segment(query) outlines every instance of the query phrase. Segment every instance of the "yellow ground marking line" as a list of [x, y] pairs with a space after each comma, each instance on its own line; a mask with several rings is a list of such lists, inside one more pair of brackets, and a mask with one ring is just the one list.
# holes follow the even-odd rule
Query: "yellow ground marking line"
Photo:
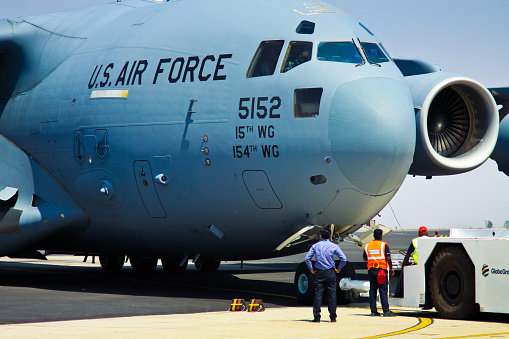
[[[162, 285], [167, 285], [183, 287], [199, 288], [207, 290], [211, 290], [228, 292], [243, 293], [259, 294], [268, 295], [275, 297], [280, 297], [293, 299], [297, 299], [297, 297], [289, 295], [262, 292], [243, 290], [237, 290], [218, 287], [206, 286], [197, 286], [185, 284], [172, 283], [152, 282], [151, 283]], [[125, 279], [128, 280], [136, 281], [138, 280], [132, 279]], [[140, 282], [147, 282], [143, 280], [142, 280], [137, 281]]]
[[483, 337], [501, 335], [505, 335], [509, 334], [509, 332], [500, 332], [498, 333], [490, 333], [482, 334], [470, 335], [462, 336], [446, 337], [438, 338], [441, 339], [447, 339], [466, 338]]
[[[255, 291], [244, 290], [226, 289], [217, 287], [205, 286], [198, 286], [186, 284], [173, 283], [169, 282], [158, 282], [135, 279], [115, 277], [115, 279], [120, 279], [128, 281], [141, 282], [146, 282], [153, 284], [174, 286], [196, 288], [212, 290], [223, 291], [230, 291], [238, 293], [263, 294], [263, 295], [281, 297], [293, 299], [297, 299], [297, 297], [293, 296], [263, 292]], [[91, 267], [98, 267], [96, 266], [91, 266], [94, 264], [86, 263], [71, 263], [53, 262], [46, 261], [42, 262], [20, 262], [23, 263], [43, 265], [44, 264], [54, 266], [58, 266]], [[80, 274], [83, 276], [94, 276], [89, 274]]]
[[[152, 284], [156, 285], [184, 287], [201, 289], [222, 291], [240, 293], [261, 294], [271, 296], [281, 297], [293, 299], [297, 299], [297, 297], [293, 296], [278, 294], [264, 292], [258, 291], [254, 291], [234, 289], [228, 289], [216, 287], [208, 286], [201, 286], [186, 284], [168, 282], [150, 281], [139, 279], [128, 278], [114, 277], [109, 277], [112, 279], [116, 279], [116, 280], [120, 279], [125, 281], [140, 282]], [[81, 276], [94, 277], [94, 275], [86, 274], [80, 274]]]
[[292, 296], [263, 292], [255, 291], [243, 290], [231, 289], [227, 289], [215, 287], [207, 286], [196, 286], [185, 284], [172, 283], [168, 283], [168, 285], [197, 288], [214, 290], [221, 291], [229, 291], [239, 293], [261, 294], [271, 296], [281, 297], [293, 299], [297, 299], [297, 297], [296, 296]]
[[418, 324], [406, 329], [390, 333], [373, 336], [361, 338], [362, 339], [369, 339], [380, 338], [398, 335], [420, 330], [432, 324], [433, 320], [429, 318], [416, 318], [419, 320]]

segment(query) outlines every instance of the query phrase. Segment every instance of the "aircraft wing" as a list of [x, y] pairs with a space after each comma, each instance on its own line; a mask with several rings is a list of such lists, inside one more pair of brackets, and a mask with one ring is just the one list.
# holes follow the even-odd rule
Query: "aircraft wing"
[[6, 52], [8, 48], [11, 41], [12, 35], [12, 27], [8, 21], [4, 20], [0, 20], [0, 105], [0, 109], [2, 109], [4, 104], [6, 103], [14, 86], [15, 80], [11, 76], [13, 69], [5, 64], [4, 60], [9, 59]]
[[[88, 227], [89, 217], [54, 177], [51, 173], [17, 145], [4, 136], [0, 134], [0, 208], [0, 256], [41, 258], [41, 254], [33, 250], [38, 242], [49, 237], [81, 231]], [[65, 15], [42, 15], [28, 18], [6, 19], [0, 20], [0, 113], [11, 98], [25, 93], [45, 79], [76, 48], [85, 40], [87, 32], [98, 28], [107, 18], [101, 18], [98, 27], [87, 27], [84, 22], [76, 22], [74, 31], [60, 33], [60, 24], [69, 18]], [[46, 53], [46, 48], [51, 45], [58, 45], [63, 39], [70, 48], [58, 54]], [[91, 8], [82, 11], [97, 11], [98, 9]]]
[[40, 254], [33, 252], [28, 253], [24, 250], [46, 237], [58, 235], [64, 232], [76, 232], [86, 229], [88, 222], [88, 217], [54, 178], [39, 164], [30, 157], [22, 150], [5, 137], [0, 135], [0, 197], [0, 256], [21, 257], [36, 257], [40, 258]]
[[489, 90], [492, 94], [497, 104], [502, 106], [499, 111], [500, 121], [501, 121], [506, 117], [509, 112], [509, 87], [506, 87], [502, 88], [490, 88]]
[[491, 156], [491, 158], [497, 162], [499, 170], [509, 176], [509, 118], [507, 118], [509, 111], [509, 86], [504, 88], [491, 88], [489, 89], [499, 106], [500, 126], [497, 144]]

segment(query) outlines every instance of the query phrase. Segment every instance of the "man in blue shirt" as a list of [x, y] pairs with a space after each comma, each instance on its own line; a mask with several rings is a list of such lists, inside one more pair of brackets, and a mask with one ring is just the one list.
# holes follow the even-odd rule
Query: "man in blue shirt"
[[[314, 322], [320, 322], [321, 312], [322, 297], [325, 285], [327, 288], [327, 301], [331, 322], [336, 322], [336, 312], [337, 302], [336, 291], [337, 283], [336, 275], [343, 268], [347, 261], [346, 257], [338, 245], [331, 242], [331, 232], [327, 229], [320, 231], [320, 235], [323, 240], [314, 244], [309, 251], [305, 258], [305, 262], [311, 273], [315, 275], [315, 295], [313, 309]], [[336, 267], [334, 258], [335, 254], [340, 260], [338, 266]], [[311, 259], [314, 255], [316, 260], [314, 269], [312, 266]]]

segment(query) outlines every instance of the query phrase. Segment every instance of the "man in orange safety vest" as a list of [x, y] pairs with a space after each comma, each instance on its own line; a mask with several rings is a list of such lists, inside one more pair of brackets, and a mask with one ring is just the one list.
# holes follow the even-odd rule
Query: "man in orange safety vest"
[[[390, 250], [388, 244], [382, 241], [382, 237], [383, 233], [381, 229], [376, 229], [373, 234], [375, 240], [365, 245], [364, 250], [363, 257], [367, 264], [370, 286], [369, 296], [370, 302], [371, 316], [380, 316], [380, 314], [377, 310], [376, 305], [377, 290], [380, 294], [380, 303], [381, 301], [384, 316], [393, 316], [397, 315], [389, 310], [388, 297], [388, 282], [389, 278], [388, 273], [392, 276], [394, 272], [392, 265], [390, 254]], [[387, 270], [389, 267], [389, 273]]]

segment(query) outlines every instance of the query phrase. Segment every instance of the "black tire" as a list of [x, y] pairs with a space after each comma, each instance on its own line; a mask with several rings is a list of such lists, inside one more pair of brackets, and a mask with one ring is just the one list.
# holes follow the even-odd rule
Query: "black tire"
[[314, 281], [314, 277], [308, 268], [304, 261], [298, 267], [295, 274], [294, 283], [294, 288], [297, 298], [299, 302], [305, 305], [312, 305], [314, 300], [315, 285]]
[[432, 263], [429, 282], [432, 302], [441, 317], [452, 319], [471, 319], [476, 317], [479, 312], [479, 305], [475, 303], [475, 268], [464, 249], [460, 247], [448, 247], [440, 251]]
[[352, 280], [356, 280], [357, 278], [356, 274], [355, 269], [351, 263], [347, 261], [345, 265], [337, 275], [337, 284], [338, 282], [337, 291], [337, 301], [339, 305], [344, 305], [349, 303], [358, 299], [358, 293], [351, 291], [344, 291], [339, 288], [339, 282], [344, 278], [349, 278]]
[[180, 273], [185, 271], [187, 267], [188, 264], [187, 259], [181, 267], [180, 264], [182, 262], [183, 258], [162, 258], [161, 260], [164, 270], [169, 273]]
[[119, 271], [123, 268], [125, 260], [125, 255], [99, 255], [99, 259], [101, 267], [106, 271], [109, 272], [115, 272]]
[[156, 270], [158, 261], [158, 258], [133, 257], [130, 257], [129, 261], [130, 261], [131, 266], [135, 272], [135, 273], [146, 274], [152, 273]]
[[212, 260], [202, 259], [201, 257], [195, 262], [195, 266], [197, 270], [203, 273], [209, 273], [217, 271], [220, 265], [221, 260]]

